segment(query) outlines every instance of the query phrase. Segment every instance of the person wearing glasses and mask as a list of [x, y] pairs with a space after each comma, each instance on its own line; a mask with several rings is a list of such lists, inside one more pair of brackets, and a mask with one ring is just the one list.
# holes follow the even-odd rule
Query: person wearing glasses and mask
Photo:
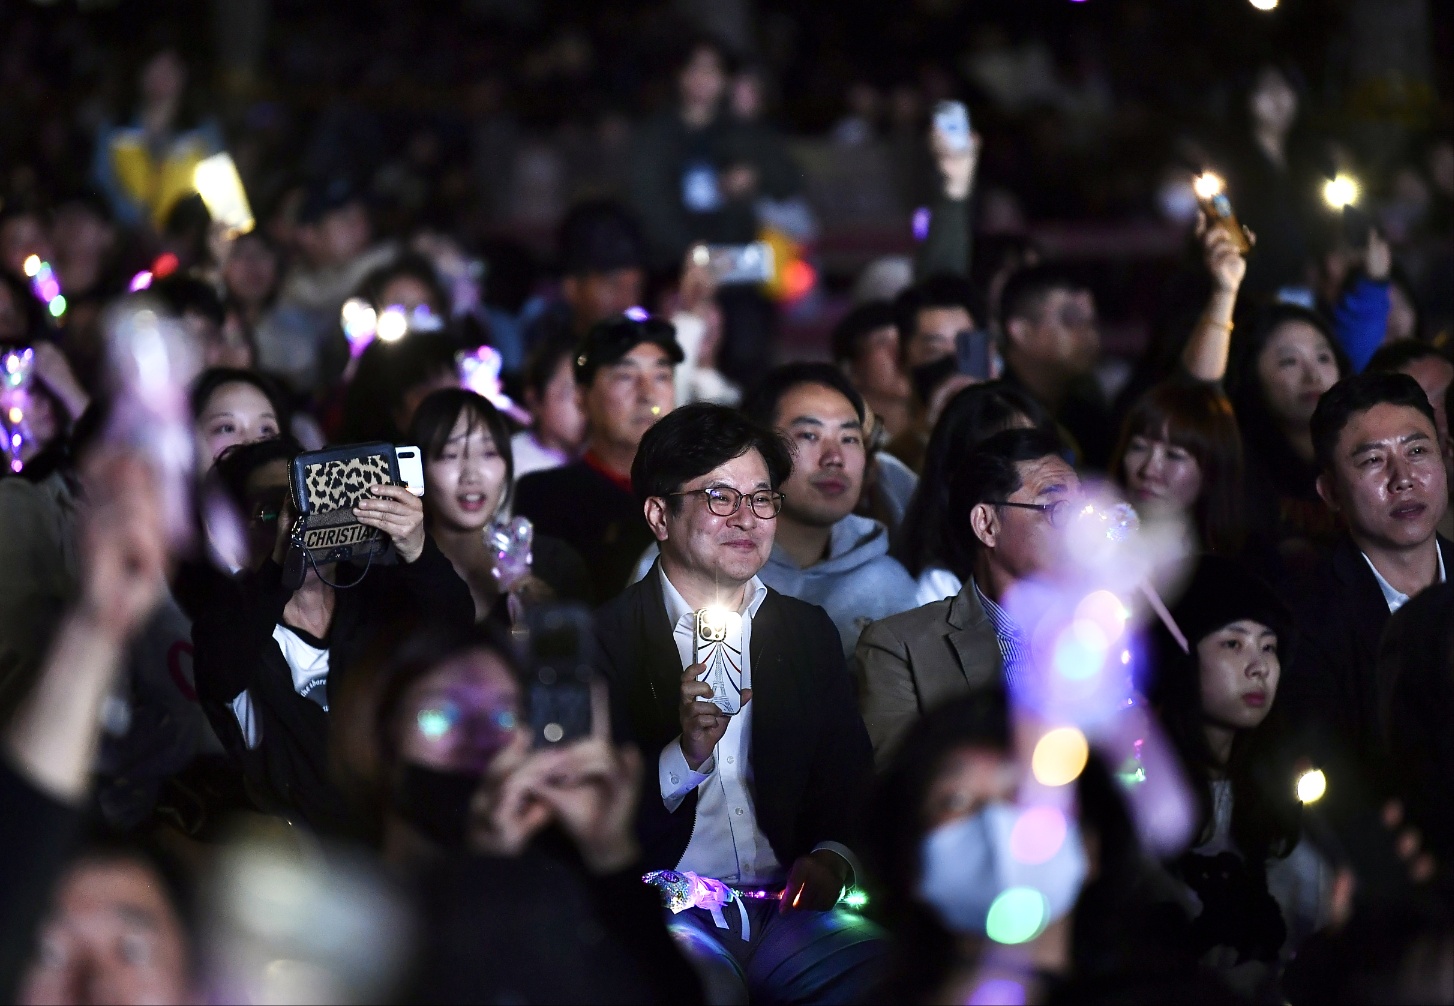
[[536, 533], [565, 541], [583, 558], [590, 573], [594, 603], [603, 603], [621, 592], [638, 557], [653, 540], [632, 490], [632, 463], [644, 433], [675, 406], [674, 368], [684, 359], [672, 325], [635, 309], [594, 324], [579, 346], [573, 363], [577, 395], [589, 424], [584, 453], [580, 460], [520, 478], [515, 491], [514, 511], [532, 520]]
[[1019, 428], [1000, 432], [983, 441], [962, 463], [951, 479], [945, 546], [959, 554], [957, 564], [973, 573], [957, 595], [870, 624], [860, 637], [853, 661], [861, 709], [880, 765], [885, 763], [899, 739], [918, 718], [952, 698], [976, 690], [1012, 687], [1029, 662], [1031, 640], [1000, 605], [1017, 582], [1041, 577], [1061, 563], [1064, 530], [1080, 488], [1078, 475], [1062, 456], [1063, 444], [1053, 432]]
[[[873, 925], [835, 906], [858, 875], [850, 847], [860, 799], [871, 781], [872, 756], [833, 622], [821, 608], [770, 590], [758, 576], [770, 557], [792, 456], [780, 436], [727, 407], [699, 402], [675, 411], [645, 433], [632, 465], [632, 484], [661, 554], [645, 577], [597, 612], [596, 625], [617, 737], [637, 744], [647, 764], [647, 781], [637, 821], [645, 867], [666, 890], [679, 940], [704, 977], [708, 1001], [839, 1002], [855, 1000], [875, 982], [885, 947]], [[717, 645], [699, 646], [697, 613], [713, 608], [723, 637]]]

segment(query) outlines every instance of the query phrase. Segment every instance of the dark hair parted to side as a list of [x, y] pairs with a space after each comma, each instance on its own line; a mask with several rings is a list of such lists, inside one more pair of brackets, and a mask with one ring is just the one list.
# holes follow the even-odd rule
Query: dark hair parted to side
[[202, 372], [192, 383], [189, 394], [191, 411], [194, 420], [200, 418], [212, 395], [225, 385], [236, 383], [247, 384], [257, 389], [267, 399], [272, 407], [280, 429], [285, 430], [289, 429], [290, 413], [286, 397], [281, 387], [269, 377], [256, 371], [238, 368], [214, 367]]
[[1005, 284], [1000, 296], [1000, 319], [1002, 326], [1017, 318], [1033, 320], [1037, 318], [1047, 296], [1057, 290], [1078, 291], [1088, 289], [1088, 285], [1061, 267], [1046, 264], [1027, 267], [1012, 274]]
[[[680, 490], [684, 484], [751, 450], [756, 450], [766, 463], [771, 487], [776, 490], [792, 474], [792, 457], [790, 448], [777, 433], [760, 425], [736, 410], [712, 403], [695, 403], [675, 410], [651, 427], [642, 438], [632, 466], [631, 482], [637, 496], [643, 503], [650, 497], [665, 497]], [[680, 499], [669, 499], [673, 512]]]
[[770, 370], [747, 396], [740, 407], [744, 415], [765, 427], [775, 427], [778, 408], [783, 397], [792, 389], [805, 384], [818, 385], [840, 393], [852, 406], [861, 424], [865, 421], [865, 406], [861, 395], [839, 368], [827, 363], [802, 362], [787, 364]]
[[[993, 435], [1027, 421], [1033, 427], [1049, 429], [1054, 427], [1041, 404], [1018, 387], [999, 380], [964, 387], [948, 402], [934, 428], [926, 450], [918, 486], [901, 523], [896, 554], [913, 576], [919, 576], [926, 567], [948, 563], [945, 539], [950, 518], [949, 491], [953, 475], [979, 444]], [[951, 569], [964, 580], [968, 570]]]
[[986, 320], [982, 299], [974, 286], [962, 277], [942, 273], [929, 276], [902, 291], [893, 302], [895, 322], [900, 332], [901, 352], [916, 332], [919, 312], [930, 309], [963, 308], [969, 315], [976, 326], [984, 326]]
[[457, 339], [446, 330], [442, 332], [413, 332], [394, 343], [377, 340], [371, 343], [359, 358], [359, 366], [353, 380], [345, 390], [341, 429], [337, 438], [342, 443], [378, 441], [397, 442], [403, 433], [395, 427], [395, 414], [403, 403], [410, 389], [456, 370], [456, 353], [461, 347]]
[[986, 439], [965, 458], [953, 475], [950, 485], [946, 541], [952, 563], [959, 568], [968, 568], [980, 546], [979, 540], [971, 528], [969, 513], [977, 504], [1003, 502], [1023, 485], [1017, 465], [1051, 456], [1061, 457], [1064, 446], [1057, 434], [1048, 429], [1007, 429]]
[[834, 362], [841, 365], [856, 362], [861, 354], [867, 337], [876, 330], [887, 327], [897, 327], [893, 303], [886, 300], [871, 300], [856, 306], [835, 325], [830, 336], [831, 355]]
[[1383, 403], [1415, 409], [1429, 420], [1431, 426], [1436, 427], [1434, 411], [1422, 389], [1412, 377], [1403, 373], [1365, 372], [1341, 380], [1320, 397], [1310, 423], [1315, 456], [1320, 471], [1327, 472], [1333, 471], [1338, 440], [1344, 428], [1353, 417]]
[[1212, 553], [1228, 555], [1239, 553], [1245, 534], [1246, 521], [1243, 488], [1244, 468], [1241, 433], [1230, 401], [1218, 385], [1190, 380], [1173, 380], [1154, 385], [1133, 405], [1123, 424], [1120, 439], [1109, 469], [1120, 482], [1125, 483], [1124, 460], [1131, 438], [1139, 436], [1154, 440], [1164, 440], [1191, 453], [1201, 474], [1202, 489], [1192, 509], [1202, 549]]
[[408, 432], [409, 443], [420, 447], [424, 461], [438, 460], [444, 450], [454, 426], [462, 415], [467, 419], [466, 437], [482, 424], [489, 433], [497, 451], [505, 463], [505, 480], [501, 506], [508, 504], [513, 486], [514, 471], [509, 428], [505, 419], [495, 406], [481, 395], [465, 389], [447, 388], [430, 393], [417, 407]]

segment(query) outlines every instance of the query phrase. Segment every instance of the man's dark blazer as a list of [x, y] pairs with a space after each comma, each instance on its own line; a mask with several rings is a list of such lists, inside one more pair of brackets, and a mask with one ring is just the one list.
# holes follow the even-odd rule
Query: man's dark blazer
[[602, 604], [622, 591], [642, 554], [655, 541], [645, 519], [641, 502], [581, 460], [559, 467], [532, 473], [520, 479], [514, 494], [513, 511], [532, 520], [536, 534], [554, 537], [570, 545], [584, 560], [591, 580], [594, 604]]
[[[823, 609], [769, 590], [753, 621], [750, 648], [752, 700], [751, 746], [755, 807], [759, 826], [784, 868], [825, 840], [851, 844], [860, 805], [872, 781], [872, 747], [856, 705], [837, 630]], [[618, 736], [639, 746], [646, 766], [638, 828], [647, 869], [675, 869], [689, 842], [695, 823], [697, 795], [693, 790], [673, 813], [665, 810], [656, 773], [660, 751], [681, 733], [679, 714], [682, 667], [663, 597], [657, 564], [649, 574], [595, 614], [604, 672], [610, 686], [614, 727]]]
[[[1284, 702], [1295, 726], [1317, 736], [1323, 745], [1335, 746], [1371, 767], [1378, 757], [1378, 712], [1376, 668], [1382, 634], [1390, 619], [1387, 603], [1367, 561], [1351, 538], [1344, 533], [1315, 574], [1294, 585], [1288, 599], [1299, 626], [1296, 651], [1280, 685], [1278, 702]], [[1437, 539], [1446, 570], [1454, 570], [1454, 545], [1441, 537]]]

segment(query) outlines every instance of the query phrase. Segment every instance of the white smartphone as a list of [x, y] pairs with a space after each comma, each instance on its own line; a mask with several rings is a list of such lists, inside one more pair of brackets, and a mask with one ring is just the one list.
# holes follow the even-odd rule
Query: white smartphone
[[952, 150], [963, 151], [969, 148], [971, 131], [969, 118], [966, 106], [960, 101], [941, 101], [936, 106], [934, 114], [934, 127], [942, 136]]
[[743, 620], [739, 613], [720, 608], [704, 608], [695, 613], [694, 662], [705, 664], [706, 669], [700, 680], [708, 684], [712, 691], [712, 697], [707, 700], [729, 715], [734, 715], [741, 710]]
[[417, 496], [423, 497], [425, 490], [423, 464], [420, 449], [416, 446], [396, 446], [395, 451], [400, 478], [407, 490]]

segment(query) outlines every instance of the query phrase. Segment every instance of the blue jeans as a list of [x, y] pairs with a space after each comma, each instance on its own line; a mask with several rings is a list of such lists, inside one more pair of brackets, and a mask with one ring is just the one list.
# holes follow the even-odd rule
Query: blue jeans
[[[834, 1004], [858, 1002], [880, 979], [889, 944], [880, 929], [855, 913], [841, 909], [827, 912], [797, 911], [779, 915], [779, 901], [750, 899], [726, 906], [722, 913], [726, 928], [718, 928], [710, 911], [694, 908], [668, 918], [669, 930], [702, 979], [708, 1003], [717, 1006], [742, 1003], [801, 1004]], [[746, 906], [749, 939], [743, 940], [739, 903]]]

